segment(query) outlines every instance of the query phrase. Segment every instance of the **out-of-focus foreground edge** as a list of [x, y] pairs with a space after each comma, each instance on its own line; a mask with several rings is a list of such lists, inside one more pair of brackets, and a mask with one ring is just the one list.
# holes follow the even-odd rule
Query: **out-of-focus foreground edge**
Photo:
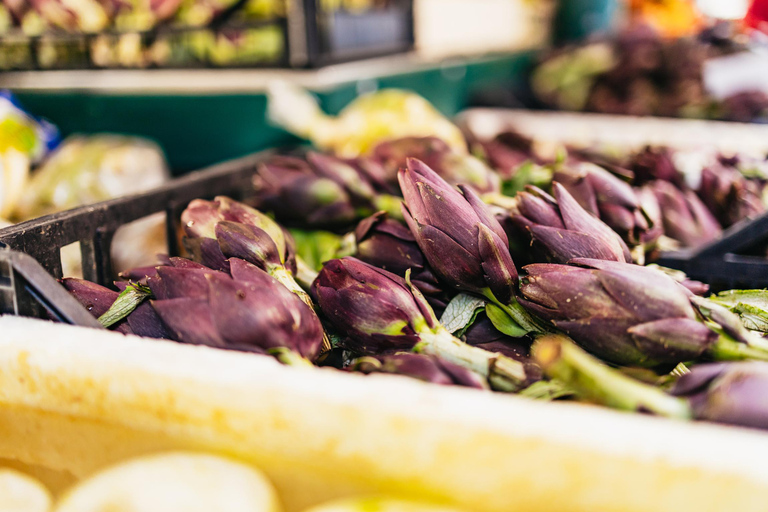
[[763, 511], [768, 500], [768, 435], [743, 429], [677, 422], [575, 404], [534, 402], [523, 398], [434, 385], [392, 376], [359, 376], [334, 371], [284, 367], [266, 357], [125, 336], [120, 334], [15, 317], [0, 318], [0, 458], [82, 476], [125, 457], [167, 449], [185, 448], [213, 450], [256, 464], [273, 480], [289, 512], [327, 499], [361, 493], [387, 493], [451, 503], [472, 511], [565, 512]]

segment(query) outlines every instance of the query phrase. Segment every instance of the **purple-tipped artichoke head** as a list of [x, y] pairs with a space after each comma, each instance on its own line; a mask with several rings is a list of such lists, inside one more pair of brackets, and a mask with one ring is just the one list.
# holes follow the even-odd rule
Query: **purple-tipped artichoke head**
[[523, 232], [527, 232], [533, 246], [550, 262], [564, 263], [574, 258], [591, 258], [627, 262], [631, 261], [629, 249], [620, 236], [597, 217], [587, 212], [559, 182], [553, 182], [554, 198], [537, 187], [530, 186], [523, 192], [517, 194], [517, 210], [510, 218]]
[[376, 195], [376, 191], [367, 178], [360, 171], [357, 167], [340, 158], [325, 154], [310, 151], [307, 155], [307, 161], [313, 168], [318, 176], [331, 180], [343, 188], [352, 200], [353, 204], [359, 207], [366, 207], [370, 205]]
[[768, 363], [754, 361], [733, 363], [714, 363], [695, 366], [678, 380], [672, 390], [673, 394], [688, 398], [696, 419], [763, 429], [768, 429]]
[[398, 221], [388, 218], [385, 212], [379, 212], [360, 222], [354, 231], [357, 249], [354, 256], [362, 261], [391, 272], [405, 278], [406, 271], [411, 270], [411, 281], [419, 290], [428, 295], [442, 292], [439, 282], [426, 261], [413, 235], [408, 228]]
[[376, 353], [387, 350], [410, 350], [420, 341], [419, 333], [427, 329], [433, 329], [438, 325], [433, 312], [422, 296], [411, 289], [404, 279], [394, 274], [351, 257], [327, 261], [313, 284], [314, 292], [323, 314], [341, 334], [347, 338], [346, 345], [357, 352]]
[[223, 256], [240, 258], [264, 268], [283, 266], [295, 273], [295, 256], [290, 235], [271, 218], [255, 209], [226, 197], [218, 196], [212, 202], [199, 199], [193, 200], [181, 215], [182, 222], [187, 236], [191, 238], [211, 238], [217, 240]]
[[480, 160], [470, 155], [456, 153], [441, 139], [434, 137], [408, 137], [380, 143], [373, 151], [372, 157], [379, 162], [386, 169], [387, 175], [397, 183], [396, 177], [399, 170], [407, 165], [407, 158], [413, 158], [418, 159], [452, 185], [470, 185], [477, 191], [481, 193], [498, 191], [500, 187], [500, 180], [497, 174]]
[[765, 211], [766, 208], [762, 200], [764, 185], [755, 180], [748, 180], [737, 169], [719, 165], [702, 169], [701, 181], [697, 192], [702, 201], [715, 216], [722, 226], [728, 227], [741, 220], [754, 217]]
[[152, 306], [177, 340], [182, 342], [241, 350], [261, 352], [276, 348], [287, 348], [311, 359], [318, 353], [322, 339], [322, 326], [313, 311], [294, 294], [263, 270], [243, 260], [230, 258], [231, 276], [213, 271], [160, 267], [156, 278], [150, 279], [150, 286], [160, 297], [152, 302]]
[[331, 179], [317, 175], [313, 168], [301, 159], [289, 157], [274, 157], [260, 166], [258, 174], [254, 179], [254, 184], [257, 194], [257, 206], [266, 211], [273, 212], [279, 221], [288, 224], [311, 228], [331, 228], [350, 225], [358, 216], [348, 193], [343, 187]]
[[431, 383], [443, 385], [457, 385], [471, 387], [479, 389], [487, 389], [487, 384], [480, 376], [467, 369], [432, 355], [409, 353], [399, 353], [395, 354], [374, 357], [368, 356], [355, 360], [348, 369], [366, 374], [377, 373], [385, 373], [403, 375]]
[[[97, 320], [106, 313], [118, 298], [119, 293], [103, 286], [85, 280], [74, 278], [65, 278], [60, 282]], [[160, 319], [146, 301], [131, 311], [127, 317], [113, 324], [108, 328], [122, 333], [154, 338], [168, 338], [169, 334]], [[121, 292], [128, 286], [127, 282], [115, 283]]]
[[437, 168], [445, 155], [452, 152], [450, 146], [440, 138], [434, 137], [407, 137], [398, 139], [385, 141], [376, 146], [371, 153], [371, 157], [380, 163], [386, 171], [388, 180], [397, 185], [397, 177], [399, 170], [405, 166], [407, 158], [415, 158], [421, 161], [438, 172]]
[[589, 163], [581, 163], [575, 167], [559, 170], [554, 175], [554, 180], [562, 184], [585, 210], [598, 217], [622, 238], [630, 246], [642, 246], [650, 249], [662, 234], [662, 225], [654, 225], [651, 217], [644, 211], [640, 200], [632, 187], [626, 182], [599, 166]]
[[654, 269], [631, 264], [600, 260], [578, 259], [571, 262], [580, 266], [549, 264], [536, 264], [525, 267], [527, 275], [520, 279], [521, 303], [528, 311], [565, 332], [586, 349], [604, 360], [620, 365], [654, 367], [667, 367], [701, 356], [716, 340], [718, 335], [699, 321], [689, 299], [689, 292], [669, 277]]
[[[61, 283], [67, 291], [97, 319], [107, 312], [118, 297], [118, 292], [89, 281], [77, 278], [63, 278]], [[124, 319], [112, 326], [112, 329], [127, 334], [132, 332], [127, 324], [127, 320]]]
[[661, 180], [671, 182], [681, 186], [683, 183], [683, 178], [681, 174], [677, 169], [673, 160], [672, 152], [669, 148], [663, 147], [654, 147], [648, 146], [630, 158], [627, 167], [634, 173], [635, 183], [639, 185], [654, 180]]
[[683, 247], [694, 247], [711, 241], [721, 234], [722, 228], [715, 218], [694, 192], [690, 190], [681, 190], [671, 183], [657, 179], [645, 186], [654, 193], [659, 206], [659, 211], [662, 217], [665, 236], [678, 241]]
[[404, 198], [403, 213], [406, 221], [418, 244], [436, 275], [449, 286], [455, 289], [483, 294], [488, 290], [501, 302], [506, 303], [512, 299], [517, 273], [510, 255], [507, 236], [498, 221], [471, 188], [459, 185], [460, 193], [421, 161], [408, 159], [407, 166], [399, 172], [399, 179]]

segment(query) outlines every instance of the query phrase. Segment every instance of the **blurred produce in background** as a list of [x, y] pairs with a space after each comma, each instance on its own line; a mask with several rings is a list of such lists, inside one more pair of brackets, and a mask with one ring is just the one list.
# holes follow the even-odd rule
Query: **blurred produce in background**
[[[49, 69], [179, 67], [300, 66], [408, 50], [413, 40], [410, 18], [410, 2], [401, 0], [369, 0], [322, 2], [313, 8], [318, 12], [303, 12], [311, 2], [297, 2], [289, 8], [285, 0], [85, 0], [74, 2], [63, 0], [6, 0], [0, 7], [0, 69]], [[293, 24], [302, 29], [307, 16], [314, 28], [302, 30], [303, 37], [297, 37], [289, 44], [289, 19], [297, 18]]]
[[[0, 216], [0, 226], [5, 226], [83, 205], [97, 203], [108, 199], [154, 189], [169, 179], [169, 173], [162, 150], [156, 144], [142, 138], [108, 134], [85, 136], [74, 135], [59, 143], [57, 129], [43, 120], [34, 119], [16, 104], [12, 95], [5, 93], [0, 97]], [[119, 268], [129, 268], [153, 262], [156, 254], [165, 250], [164, 217], [155, 215], [135, 222], [117, 231], [112, 248], [113, 256]], [[62, 261], [66, 275], [81, 275], [79, 246], [74, 244], [62, 250]]]
[[53, 0], [35, 3], [22, 0], [9, 0], [5, 3], [8, 23], [0, 24], [0, 69], [175, 66], [223, 65], [274, 63], [283, 58], [285, 41], [285, 0], [169, 0], [87, 1], [69, 4], [60, 0]]
[[[609, 37], [555, 50], [543, 58], [532, 74], [531, 85], [535, 97], [546, 106], [552, 108], [614, 114], [709, 118], [746, 122], [768, 116], [768, 94], [761, 88], [740, 90], [725, 97], [715, 97], [708, 89], [706, 70], [709, 61], [749, 51], [746, 41], [736, 25], [723, 22], [689, 35], [690, 29], [700, 26], [694, 19], [678, 20], [670, 13], [671, 19], [655, 16], [649, 18], [659, 21], [654, 26], [643, 23], [634, 24]], [[686, 37], [671, 37], [682, 34]]]

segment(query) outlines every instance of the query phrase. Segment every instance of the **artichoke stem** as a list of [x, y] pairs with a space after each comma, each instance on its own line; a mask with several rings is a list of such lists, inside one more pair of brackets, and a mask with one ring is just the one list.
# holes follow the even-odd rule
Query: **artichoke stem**
[[427, 330], [419, 334], [422, 341], [414, 348], [415, 351], [435, 356], [468, 369], [480, 375], [488, 381], [492, 388], [499, 391], [514, 392], [524, 387], [526, 378], [525, 370], [522, 363], [497, 353], [491, 352], [468, 345], [455, 337], [442, 327], [438, 327], [435, 331]]
[[295, 280], [304, 291], [309, 290], [314, 280], [319, 273], [309, 266], [302, 257], [296, 256], [297, 272]]
[[720, 361], [760, 360], [764, 361], [768, 361], [768, 351], [740, 342], [736, 341], [725, 335], [721, 334], [717, 340], [708, 351], [708, 355], [715, 360]]
[[688, 402], [682, 399], [673, 397], [650, 385], [634, 380], [607, 366], [580, 348], [566, 336], [555, 334], [549, 334], [540, 337], [533, 346], [532, 351], [534, 357], [549, 377], [561, 381], [582, 398], [595, 403], [622, 410], [648, 412], [662, 416], [683, 419], [690, 419], [692, 415]]
[[[285, 267], [277, 266], [268, 269], [269, 274], [295, 294], [317, 314], [315, 306], [311, 298], [301, 287], [296, 281], [293, 276]], [[320, 354], [331, 350], [332, 346], [330, 340], [324, 331]]]

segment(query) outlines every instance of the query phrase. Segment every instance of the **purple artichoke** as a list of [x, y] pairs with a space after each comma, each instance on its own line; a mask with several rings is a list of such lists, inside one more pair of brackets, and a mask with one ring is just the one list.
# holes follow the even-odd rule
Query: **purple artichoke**
[[224, 256], [244, 259], [270, 272], [277, 268], [284, 268], [294, 274], [296, 269], [295, 257], [290, 236], [273, 220], [255, 209], [226, 197], [220, 196], [211, 201], [197, 199], [192, 201], [182, 213], [181, 218], [187, 237], [216, 239]]
[[408, 137], [380, 143], [372, 152], [372, 158], [380, 163], [386, 171], [387, 180], [397, 186], [397, 175], [400, 169], [406, 166], [406, 159], [412, 158], [419, 159], [449, 183], [455, 185], [471, 185], [478, 193], [498, 192], [500, 187], [500, 180], [497, 174], [480, 160], [470, 155], [456, 153], [441, 139], [434, 137]]
[[655, 147], [647, 146], [643, 150], [632, 156], [627, 166], [634, 174], [635, 183], [639, 185], [654, 180], [661, 180], [671, 182], [679, 186], [683, 186], [683, 178], [681, 174], [677, 169], [672, 159], [672, 153], [670, 149], [665, 147]]
[[325, 317], [345, 339], [343, 343], [349, 350], [361, 353], [377, 353], [404, 350], [416, 350], [462, 366], [483, 376], [496, 389], [517, 390], [525, 383], [526, 377], [523, 365], [506, 357], [469, 346], [454, 337], [440, 325], [429, 305], [420, 293], [401, 277], [351, 257], [328, 261], [315, 280], [313, 287], [318, 302]]
[[519, 336], [541, 329], [516, 302], [514, 296], [517, 272], [510, 254], [507, 236], [488, 206], [480, 200], [471, 188], [459, 185], [460, 193], [422, 162], [414, 159], [408, 159], [407, 165], [398, 175], [405, 202], [402, 207], [404, 217], [416, 241], [435, 274], [448, 288], [486, 296], [508, 316], [504, 333]]
[[394, 274], [350, 257], [327, 261], [313, 285], [318, 302], [323, 313], [339, 331], [345, 334], [354, 345], [349, 347], [364, 353], [377, 353], [389, 350], [411, 350], [420, 340], [419, 333], [439, 326], [427, 302], [419, 294], [414, 294], [404, 280]]
[[523, 164], [534, 159], [530, 153], [509, 147], [498, 140], [493, 140], [479, 143], [479, 150], [490, 166], [498, 172], [500, 176], [506, 179], [512, 178]]
[[437, 279], [425, 259], [411, 232], [401, 222], [388, 218], [386, 212], [380, 212], [361, 221], [355, 229], [356, 249], [354, 256], [362, 261], [404, 277], [407, 270], [411, 270], [411, 281], [421, 292], [427, 295], [439, 294], [443, 291]]
[[[285, 230], [269, 217], [255, 209], [225, 197], [218, 197], [213, 201], [193, 200], [182, 214], [181, 219], [188, 238], [192, 240], [203, 240], [197, 245], [199, 252], [192, 251], [203, 263], [212, 262], [211, 268], [228, 270], [229, 264], [224, 258], [242, 259], [261, 268], [295, 294], [310, 308], [314, 309], [313, 301], [295, 280], [296, 271], [295, 250], [293, 239]], [[323, 350], [330, 350], [330, 342], [325, 338]], [[219, 246], [217, 251], [214, 242]]]
[[695, 418], [715, 422], [764, 429], [768, 429], [768, 367], [768, 363], [755, 361], [734, 363], [715, 363], [696, 366], [678, 380], [672, 390], [673, 395], [685, 397], [689, 400]]
[[763, 185], [754, 180], [748, 180], [737, 169], [718, 165], [714, 167], [708, 167], [702, 170], [701, 182], [697, 192], [702, 201], [714, 215], [723, 227], [728, 227], [744, 219], [754, 217], [764, 212], [766, 208], [762, 201]]
[[[118, 292], [89, 281], [75, 278], [66, 278], [61, 281], [63, 285], [94, 317], [98, 319], [107, 312], [119, 296]], [[170, 335], [161, 321], [146, 301], [137, 307], [125, 318], [110, 327], [110, 329], [127, 334], [133, 334], [144, 337], [159, 338], [168, 338]], [[122, 290], [128, 283], [117, 283]]]
[[760, 117], [768, 116], [768, 94], [760, 90], [751, 90], [734, 94], [722, 100], [720, 107], [722, 111], [722, 118], [730, 121], [747, 122], [751, 122]]
[[378, 373], [398, 374], [441, 385], [457, 385], [481, 389], [487, 389], [487, 383], [475, 373], [463, 367], [443, 360], [438, 357], [423, 354], [409, 353], [399, 353], [395, 354], [374, 357], [368, 356], [354, 360], [346, 369], [367, 374]]
[[525, 267], [527, 274], [520, 282], [520, 303], [532, 313], [547, 321], [570, 336], [588, 351], [609, 362], [622, 365], [647, 367], [670, 366], [699, 357], [714, 345], [719, 336], [698, 320], [697, 314], [689, 299], [689, 292], [669, 277], [656, 270], [631, 264], [599, 260], [577, 259], [572, 262], [581, 266], [546, 264], [536, 264]]
[[405, 199], [403, 214], [408, 225], [424, 255], [439, 278], [454, 289], [486, 295], [488, 290], [501, 302], [507, 303], [512, 299], [517, 273], [509, 253], [507, 236], [488, 208], [470, 188], [460, 186], [461, 194], [422, 162], [409, 158], [407, 166], [399, 172], [399, 180]]
[[532, 244], [548, 261], [564, 263], [574, 258], [591, 258], [627, 262], [631, 261], [629, 249], [619, 235], [598, 218], [587, 212], [559, 182], [553, 182], [554, 198], [536, 187], [527, 187], [527, 191], [518, 193], [516, 211], [512, 215], [511, 219], [523, 232], [527, 232]]
[[696, 195], [690, 190], [682, 191], [671, 183], [657, 179], [646, 186], [655, 195], [663, 221], [664, 234], [668, 237], [678, 241], [683, 247], [694, 247], [712, 241], [721, 234], [722, 228], [711, 213]]
[[356, 220], [382, 209], [399, 217], [399, 198], [389, 195], [393, 190], [391, 184], [387, 182], [385, 170], [374, 160], [361, 158], [348, 160], [310, 151], [306, 157], [307, 161], [289, 157], [274, 157], [260, 167], [259, 174], [254, 181], [257, 192], [257, 203], [260, 208], [274, 212], [279, 221], [299, 227], [337, 229], [347, 227]]
[[350, 225], [357, 217], [357, 213], [346, 190], [331, 179], [319, 176], [307, 162], [298, 158], [280, 156], [272, 158], [260, 166], [258, 175], [254, 177], [257, 194], [257, 205], [260, 209], [273, 212], [281, 222], [294, 225], [301, 225], [312, 228], [331, 228]]
[[156, 299], [152, 301], [152, 306], [177, 340], [181, 342], [240, 350], [260, 352], [284, 348], [310, 359], [316, 356], [323, 339], [323, 329], [312, 309], [271, 276], [256, 266], [237, 258], [230, 258], [231, 275], [212, 270], [166, 267], [159, 267], [157, 276], [149, 279], [149, 285]]
[[604, 169], [593, 164], [583, 163], [576, 168], [562, 169], [554, 173], [554, 180], [563, 185], [566, 189], [586, 211], [598, 217], [613, 230], [631, 247], [640, 247], [647, 250], [651, 250], [663, 231], [661, 224], [654, 225], [651, 218], [643, 209], [641, 201], [630, 185]]

